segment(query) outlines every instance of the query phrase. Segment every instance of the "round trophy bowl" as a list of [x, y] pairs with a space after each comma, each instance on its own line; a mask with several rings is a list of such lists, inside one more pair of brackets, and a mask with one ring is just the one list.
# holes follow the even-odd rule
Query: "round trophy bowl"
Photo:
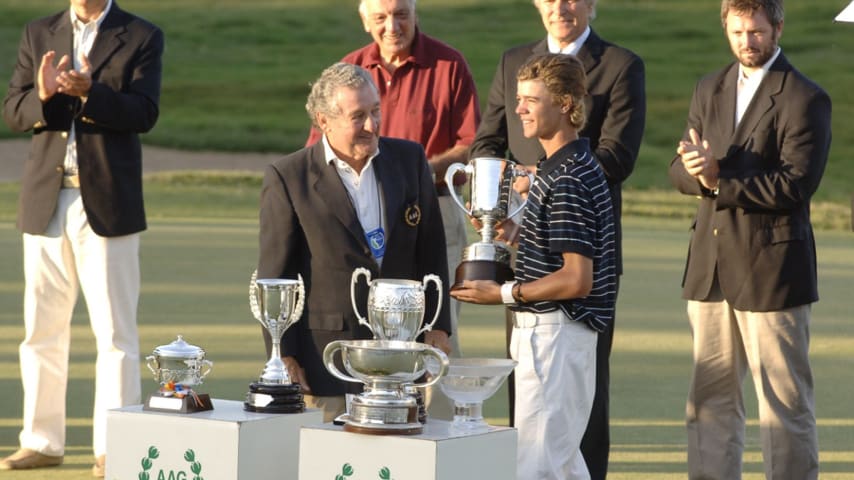
[[484, 431], [489, 428], [482, 415], [482, 403], [495, 393], [517, 364], [516, 360], [506, 359], [466, 358], [454, 358], [450, 360], [447, 373], [442, 377], [439, 383], [441, 390], [455, 402], [455, 413], [451, 428], [455, 431], [463, 433], [472, 433]]
[[[372, 332], [375, 339], [407, 341], [414, 341], [417, 336], [426, 331], [430, 331], [437, 320], [441, 310], [442, 295], [438, 295], [438, 302], [433, 319], [430, 323], [422, 327], [426, 303], [425, 292], [429, 283], [434, 283], [437, 291], [442, 292], [442, 281], [437, 275], [425, 275], [422, 282], [406, 279], [379, 279], [371, 280], [370, 270], [363, 268], [356, 268], [351, 275], [351, 303], [359, 323], [368, 327]], [[367, 321], [362, 317], [356, 304], [355, 287], [360, 276], [364, 276], [369, 286], [367, 305]]]
[[[358, 433], [379, 434], [417, 434], [422, 432], [424, 426], [419, 422], [417, 401], [405, 392], [405, 387], [411, 384], [416, 387], [428, 386], [436, 383], [447, 370], [449, 358], [440, 350], [422, 343], [391, 340], [338, 340], [329, 343], [324, 350], [323, 359], [327, 370], [335, 377], [345, 381], [365, 384], [365, 391], [352, 400], [350, 412], [344, 426], [345, 430]], [[429, 381], [422, 384], [413, 384], [427, 372], [428, 358], [438, 362], [438, 370]], [[335, 354], [340, 351], [345, 370], [351, 375], [342, 373], [334, 363]]]

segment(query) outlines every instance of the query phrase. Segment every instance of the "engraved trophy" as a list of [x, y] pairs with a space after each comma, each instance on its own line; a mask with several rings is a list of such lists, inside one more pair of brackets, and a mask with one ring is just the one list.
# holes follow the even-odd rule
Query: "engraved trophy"
[[480, 433], [488, 430], [489, 426], [485, 421], [482, 414], [482, 403], [495, 393], [517, 364], [516, 360], [508, 359], [464, 358], [453, 358], [450, 362], [447, 372], [441, 379], [439, 385], [444, 394], [454, 401], [455, 407], [454, 419], [451, 425], [451, 430], [456, 433]]
[[180, 334], [176, 340], [169, 344], [156, 347], [150, 356], [146, 356], [146, 365], [160, 385], [160, 389], [148, 397], [143, 406], [144, 410], [160, 411], [182, 413], [190, 413], [214, 409], [208, 394], [199, 394], [192, 388], [202, 384], [203, 380], [212, 370], [213, 363], [205, 358], [205, 351], [201, 348], [187, 343]]
[[250, 305], [253, 315], [269, 332], [272, 342], [272, 352], [258, 381], [251, 383], [244, 404], [244, 410], [265, 413], [300, 413], [306, 410], [300, 385], [292, 382], [285, 365], [281, 358], [281, 337], [286, 330], [300, 319], [303, 310], [305, 295], [304, 284], [300, 275], [297, 280], [287, 279], [256, 279], [254, 272], [250, 284]]
[[[425, 387], [437, 383], [448, 369], [448, 357], [440, 350], [422, 343], [391, 340], [336, 340], [327, 345], [323, 353], [323, 361], [328, 371], [335, 377], [348, 382], [363, 383], [365, 387], [363, 392], [353, 398], [349, 414], [344, 415], [344, 430], [350, 432], [381, 435], [388, 434], [408, 435], [422, 433], [424, 427], [418, 418], [418, 407], [414, 398], [405, 392], [404, 386], [413, 383], [427, 371], [428, 358], [437, 361], [439, 368], [430, 380], [414, 387]], [[343, 374], [334, 363], [334, 356], [339, 350], [345, 368], [350, 375]]]
[[[360, 324], [369, 328], [376, 339], [412, 341], [422, 333], [431, 330], [438, 318], [442, 307], [442, 280], [436, 275], [425, 275], [422, 282], [403, 279], [377, 279], [372, 281], [370, 271], [365, 268], [356, 268], [351, 277], [351, 301], [354, 312]], [[421, 328], [425, 311], [425, 292], [429, 283], [433, 283], [438, 291], [438, 302], [432, 321]], [[364, 276], [369, 286], [367, 305], [368, 320], [362, 317], [356, 304], [355, 288], [360, 276]]]
[[454, 163], [446, 171], [445, 180], [448, 185], [452, 185], [454, 175], [460, 171], [466, 172], [468, 179], [471, 209], [466, 208], [454, 192], [452, 197], [457, 205], [470, 217], [478, 218], [482, 226], [480, 230], [481, 240], [467, 246], [464, 251], [462, 261], [456, 270], [454, 283], [450, 289], [458, 288], [464, 280], [493, 280], [501, 284], [514, 278], [510, 252], [504, 245], [496, 242], [496, 226], [504, 220], [514, 216], [524, 208], [526, 201], [520, 201], [518, 206], [511, 208], [520, 198], [513, 188], [515, 181], [520, 177], [527, 176], [531, 186], [534, 181], [534, 176], [521, 168], [516, 168], [515, 164], [504, 159], [489, 157], [479, 157], [471, 160], [468, 165]]
[[[369, 328], [377, 340], [394, 340], [412, 343], [422, 332], [430, 331], [440, 315], [442, 304], [442, 281], [437, 275], [429, 274], [424, 276], [422, 282], [404, 279], [379, 279], [371, 280], [371, 271], [365, 268], [356, 268], [351, 277], [351, 301], [354, 312], [360, 324]], [[434, 284], [438, 293], [435, 313], [430, 323], [422, 327], [426, 307], [425, 292], [430, 283]], [[356, 303], [356, 284], [363, 275], [369, 286], [367, 305], [367, 321], [360, 313]], [[411, 385], [404, 385], [404, 391], [415, 398], [418, 406], [418, 418], [422, 423], [426, 423], [427, 415], [423, 394]]]

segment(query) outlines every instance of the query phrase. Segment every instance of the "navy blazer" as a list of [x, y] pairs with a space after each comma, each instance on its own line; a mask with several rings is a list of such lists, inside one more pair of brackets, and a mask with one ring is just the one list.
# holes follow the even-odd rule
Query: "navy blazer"
[[67, 140], [73, 122], [75, 127], [82, 201], [92, 230], [100, 236], [121, 236], [146, 229], [142, 190], [142, 156], [139, 135], [152, 129], [158, 117], [164, 39], [162, 31], [150, 23], [122, 10], [114, 1], [101, 26], [89, 55], [93, 83], [85, 105], [77, 98], [58, 93], [44, 104], [40, 101], [35, 83], [43, 54], [53, 49], [56, 53], [55, 62], [65, 55], [71, 56], [73, 37], [69, 9], [29, 23], [23, 32], [17, 62], [3, 106], [4, 119], [14, 132], [33, 131], [30, 155], [24, 164], [19, 202], [18, 226], [24, 233], [39, 234], [44, 232], [55, 210], [62, 179]]
[[701, 197], [694, 222], [683, 283], [683, 297], [692, 300], [707, 300], [716, 273], [725, 299], [736, 309], [747, 311], [775, 311], [818, 301], [815, 244], [810, 218], [810, 199], [818, 187], [826, 165], [831, 139], [831, 101], [826, 92], [795, 69], [781, 52], [762, 82], [739, 124], [735, 125], [736, 91], [738, 64], [734, 63], [701, 79], [695, 89], [683, 140], [689, 141], [688, 129], [694, 128], [710, 145], [720, 167], [719, 193], [716, 198], [687, 173], [678, 154], [672, 161], [669, 173], [672, 182], [681, 193]]
[[[617, 270], [622, 273], [621, 228], [621, 185], [634, 170], [645, 126], [646, 101], [645, 96], [645, 71], [643, 61], [632, 52], [603, 40], [593, 30], [576, 56], [585, 67], [588, 95], [585, 101], [587, 122], [578, 135], [589, 139], [591, 148], [607, 179], [615, 213], [617, 240]], [[534, 54], [548, 53], [547, 39], [508, 49], [502, 56], [490, 87], [487, 104], [476, 138], [471, 147], [471, 157], [494, 156], [513, 159], [524, 165], [534, 165], [545, 154], [537, 138], [524, 138], [520, 119], [515, 112], [517, 89], [516, 75], [522, 64]]]
[[[356, 267], [369, 268], [373, 278], [396, 278], [422, 281], [426, 274], [437, 274], [443, 282], [442, 310], [434, 328], [450, 333], [449, 289], [444, 231], [435, 188], [423, 148], [419, 144], [405, 140], [380, 137], [379, 153], [372, 161], [383, 195], [386, 226], [386, 249], [381, 269], [373, 257], [354, 208], [334, 165], [326, 163], [322, 141], [289, 155], [267, 167], [261, 192], [258, 278], [294, 278], [300, 273], [305, 283], [307, 300], [302, 318], [284, 333], [282, 344], [282, 355], [295, 357], [305, 371], [314, 395], [338, 395], [354, 390], [355, 385], [346, 385], [329, 374], [322, 362], [322, 351], [330, 341], [340, 339], [371, 338], [370, 330], [358, 323], [352, 308], [350, 296], [351, 275]], [[437, 301], [432, 285], [427, 292], [426, 322], [433, 318]], [[356, 301], [362, 316], [366, 316], [367, 288], [358, 288]]]

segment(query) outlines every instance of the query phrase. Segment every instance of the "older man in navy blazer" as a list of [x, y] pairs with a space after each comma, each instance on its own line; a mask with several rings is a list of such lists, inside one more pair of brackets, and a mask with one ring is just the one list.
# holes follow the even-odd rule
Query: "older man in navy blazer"
[[136, 319], [139, 290], [139, 233], [146, 228], [142, 191], [142, 156], [139, 135], [153, 128], [158, 117], [164, 36], [156, 26], [123, 10], [113, 0], [71, 0], [71, 9], [28, 23], [22, 36], [17, 62], [3, 106], [4, 119], [13, 131], [32, 131], [31, 154], [24, 164], [17, 226], [23, 231], [25, 283], [25, 338], [20, 347], [24, 396], [24, 421], [20, 438], [21, 450], [0, 461], [0, 469], [21, 469], [58, 465], [63, 461], [65, 436], [65, 393], [67, 381], [71, 315], [80, 289], [84, 291], [97, 347], [93, 445], [96, 458], [93, 474], [103, 477], [106, 446], [106, 410], [140, 402], [139, 348]]
[[[261, 193], [258, 278], [304, 277], [307, 299], [302, 318], [282, 336], [282, 355], [291, 377], [302, 386], [307, 406], [323, 409], [326, 422], [345, 411], [345, 393], [356, 392], [354, 384], [347, 384], [329, 375], [322, 360], [323, 349], [330, 341], [341, 339], [371, 338], [371, 331], [358, 324], [350, 299], [351, 275], [356, 267], [368, 268], [374, 278], [422, 279], [427, 274], [437, 274], [443, 282], [442, 307], [438, 321], [423, 341], [448, 352], [450, 327], [446, 251], [443, 226], [435, 188], [423, 148], [415, 142], [379, 136], [380, 98], [370, 74], [359, 66], [339, 62], [325, 70], [312, 89], [306, 106], [315, 127], [324, 134], [320, 142], [280, 159], [266, 169]], [[427, 318], [432, 319], [437, 297], [432, 289], [427, 291]], [[355, 303], [366, 305], [367, 290], [360, 289]]]

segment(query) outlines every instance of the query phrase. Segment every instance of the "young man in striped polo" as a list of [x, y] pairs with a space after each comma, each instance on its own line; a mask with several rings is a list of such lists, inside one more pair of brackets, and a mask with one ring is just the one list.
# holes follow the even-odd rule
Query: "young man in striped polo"
[[[457, 300], [483, 304], [508, 304], [514, 313], [514, 328], [511, 341], [511, 355], [517, 361], [515, 425], [518, 429], [518, 480], [568, 479], [590, 479], [589, 474], [579, 447], [591, 411], [595, 388], [597, 334], [610, 327], [614, 314], [616, 269], [614, 217], [612, 205], [603, 171], [591, 153], [588, 140], [577, 136], [585, 121], [584, 100], [586, 93], [584, 67], [573, 55], [543, 54], [530, 58], [518, 71], [517, 113], [526, 137], [539, 139], [546, 156], [538, 161], [536, 180], [530, 187], [519, 238], [515, 281], [500, 285], [492, 281], [465, 281], [462, 288], [451, 292]], [[503, 231], [517, 230], [505, 224]]]

